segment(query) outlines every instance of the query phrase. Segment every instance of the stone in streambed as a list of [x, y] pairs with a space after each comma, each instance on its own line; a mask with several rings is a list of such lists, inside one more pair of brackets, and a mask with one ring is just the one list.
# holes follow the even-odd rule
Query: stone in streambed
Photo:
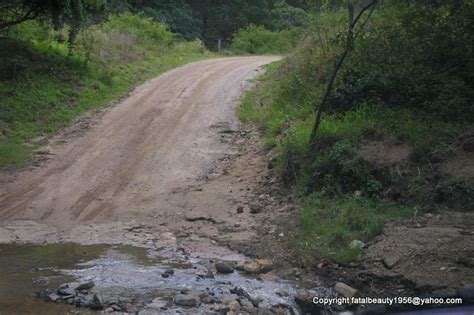
[[67, 284], [63, 284], [58, 287], [57, 292], [61, 295], [65, 296], [74, 295], [72, 296], [76, 295], [76, 291], [69, 285], [71, 284], [65, 283]]
[[170, 269], [165, 270], [162, 274], [162, 277], [165, 278], [167, 278], [173, 275], [174, 275], [174, 270]]
[[215, 264], [215, 267], [218, 273], [229, 274], [234, 272], [234, 269], [232, 265], [226, 262], [219, 262]]
[[194, 307], [199, 305], [199, 299], [197, 296], [190, 294], [177, 294], [174, 299], [174, 303], [177, 305], [189, 307]]
[[47, 295], [47, 299], [52, 302], [57, 302], [61, 300], [61, 297], [58, 295], [54, 293], [49, 294]]
[[89, 308], [95, 310], [99, 310], [103, 308], [103, 304], [100, 298], [95, 294], [92, 298], [90, 302], [89, 303]]
[[85, 282], [77, 284], [74, 288], [77, 291], [86, 291], [92, 289], [95, 285], [96, 284], [92, 281], [88, 281], [90, 282]]
[[259, 259], [255, 261], [245, 261], [239, 262], [235, 268], [236, 269], [242, 271], [246, 273], [256, 274], [261, 273], [265, 273], [269, 272], [273, 270], [273, 264], [271, 260], [267, 259]]

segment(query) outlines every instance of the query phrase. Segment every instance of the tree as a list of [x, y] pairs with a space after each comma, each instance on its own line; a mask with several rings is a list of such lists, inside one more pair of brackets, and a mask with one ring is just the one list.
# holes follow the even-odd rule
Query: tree
[[0, 31], [7, 30], [11, 27], [24, 22], [37, 19], [51, 23], [55, 29], [59, 29], [66, 24], [70, 26], [68, 41], [72, 49], [74, 42], [80, 28], [86, 21], [87, 16], [96, 14], [104, 9], [105, 0], [0, 0]]
[[[326, 88], [325, 93], [319, 106], [316, 115], [310, 139], [310, 144], [315, 150], [317, 147], [317, 132], [320, 126], [323, 112], [327, 110], [328, 103], [336, 77], [344, 62], [349, 53], [353, 50], [354, 43], [361, 31], [370, 18], [376, 7], [378, 0], [371, 0], [368, 4], [363, 7], [354, 18], [354, 6], [349, 0], [348, 7], [348, 29], [347, 31], [345, 47], [341, 55], [336, 62], [335, 67]], [[355, 32], [358, 23], [367, 10], [370, 10], [365, 19], [358, 28], [357, 32]]]

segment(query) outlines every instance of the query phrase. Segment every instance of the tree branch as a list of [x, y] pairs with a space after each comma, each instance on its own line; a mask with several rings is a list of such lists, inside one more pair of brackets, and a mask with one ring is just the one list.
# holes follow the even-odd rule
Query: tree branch
[[13, 26], [19, 24], [28, 20], [32, 20], [37, 18], [39, 13], [38, 11], [30, 10], [21, 18], [20, 19], [6, 22], [0, 23], [0, 29], [1, 29]]
[[352, 24], [352, 29], [356, 25], [358, 21], [364, 13], [367, 10], [371, 7], [375, 5], [378, 1], [379, 0], [372, 0], [372, 1], [362, 8], [356, 17], [353, 21]]
[[[323, 112], [325, 112], [328, 105], [329, 98], [336, 78], [338, 73], [341, 68], [344, 61], [349, 53], [353, 48], [355, 38], [356, 39], [360, 32], [367, 22], [375, 9], [375, 5], [379, 0], [373, 0], [363, 8], [354, 19], [354, 9], [353, 5], [349, 2], [348, 9], [349, 20], [348, 25], [348, 31], [346, 41], [346, 46], [344, 51], [341, 56], [337, 62], [334, 70], [329, 81], [324, 95], [322, 99], [316, 115], [310, 139], [310, 144], [312, 148], [316, 149], [317, 141], [317, 132], [320, 126]], [[357, 34], [354, 36], [354, 29], [362, 15], [372, 6], [372, 9], [368, 16], [362, 24]]]

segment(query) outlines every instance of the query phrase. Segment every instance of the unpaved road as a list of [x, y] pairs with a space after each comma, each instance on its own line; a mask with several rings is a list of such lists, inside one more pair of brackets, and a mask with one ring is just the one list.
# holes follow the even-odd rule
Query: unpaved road
[[[236, 128], [238, 122], [234, 112], [247, 80], [256, 76], [260, 66], [275, 61], [279, 57], [239, 57], [211, 60], [190, 64], [169, 72], [136, 89], [131, 96], [96, 119], [92, 127], [79, 137], [65, 137], [59, 141], [68, 143], [50, 145], [46, 150], [50, 158], [38, 168], [31, 168], [13, 176], [2, 176], [0, 191], [0, 221], [29, 220], [63, 228], [71, 227], [83, 223], [99, 223], [134, 220], [145, 221], [152, 216], [171, 223], [176, 221], [175, 213], [181, 208], [186, 211], [187, 206], [181, 198], [172, 197], [177, 193], [191, 189], [210, 173], [223, 158], [232, 154], [233, 147], [222, 141], [221, 135]], [[212, 217], [222, 211], [219, 206], [215, 206], [215, 195], [201, 196], [201, 206], [209, 202], [214, 204], [213, 208], [199, 209]]]

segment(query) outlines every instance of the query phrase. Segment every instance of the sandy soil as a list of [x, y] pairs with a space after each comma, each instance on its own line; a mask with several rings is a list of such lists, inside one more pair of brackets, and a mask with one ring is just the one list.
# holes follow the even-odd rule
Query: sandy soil
[[258, 75], [260, 66], [278, 59], [277, 57], [241, 57], [211, 60], [190, 64], [167, 73], [138, 88], [123, 102], [89, 118], [64, 131], [50, 141], [50, 145], [37, 153], [42, 157], [47, 157], [46, 161], [21, 172], [2, 177], [0, 181], [0, 220], [5, 223], [23, 221], [33, 221], [64, 230], [83, 224], [134, 220], [176, 226], [182, 222], [207, 220], [216, 221], [225, 220], [233, 197], [229, 195], [230, 186], [215, 186], [209, 194], [197, 187], [203, 184], [225, 160], [238, 153], [225, 136], [232, 135], [238, 124], [234, 110], [248, 80]]

